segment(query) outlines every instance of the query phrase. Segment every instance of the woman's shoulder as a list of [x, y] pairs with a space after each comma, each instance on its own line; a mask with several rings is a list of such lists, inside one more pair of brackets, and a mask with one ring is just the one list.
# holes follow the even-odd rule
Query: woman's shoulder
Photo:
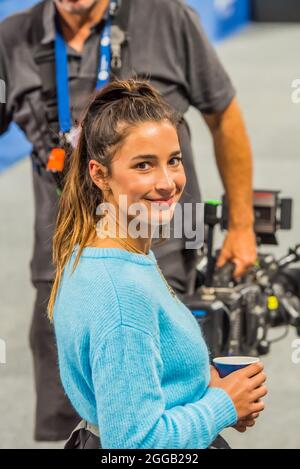
[[116, 323], [119, 321], [120, 315], [117, 299], [113, 283], [103, 262], [96, 262], [92, 260], [80, 258], [76, 266], [76, 257], [74, 253], [65, 266], [61, 281], [59, 287], [54, 309], [54, 317], [61, 318], [64, 320], [77, 322], [82, 325], [89, 325], [90, 321], [106, 322], [108, 317], [113, 318]]
[[154, 264], [155, 258], [153, 253], [144, 259], [139, 255], [115, 249], [103, 249], [89, 248], [84, 250], [75, 269], [74, 265], [76, 254], [75, 252], [65, 268], [59, 292], [55, 310], [60, 310], [65, 315], [71, 315], [74, 319], [89, 327], [95, 327], [103, 331], [120, 326], [134, 327], [145, 332], [157, 335], [158, 313], [158, 305], [153, 294], [153, 286], [151, 286], [151, 268], [156, 268]]
[[[140, 291], [140, 288], [145, 295], [144, 289], [149, 286], [149, 280], [153, 275], [157, 268], [157, 262], [154, 254], [152, 250], [146, 255], [138, 254], [126, 251], [122, 249], [109, 247], [105, 248], [87, 247], [82, 250], [76, 270], [78, 275], [86, 279], [87, 283], [95, 281], [108, 283], [111, 288], [121, 289], [123, 294], [125, 293], [124, 287], [130, 290], [136, 288]], [[69, 272], [73, 269], [77, 254], [75, 249], [66, 270]]]

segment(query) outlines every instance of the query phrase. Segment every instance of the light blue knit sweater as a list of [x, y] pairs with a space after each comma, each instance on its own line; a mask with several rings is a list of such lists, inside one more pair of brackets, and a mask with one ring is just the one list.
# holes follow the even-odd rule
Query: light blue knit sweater
[[76, 250], [64, 271], [54, 309], [54, 321], [58, 350], [60, 374], [65, 391], [77, 412], [82, 418], [99, 427], [102, 448], [206, 448], [224, 428], [237, 422], [237, 414], [232, 401], [224, 390], [208, 387], [210, 376], [208, 351], [197, 322], [191, 313], [183, 304], [172, 297], [158, 271], [153, 251], [146, 256], [112, 248], [85, 248], [75, 272], [71, 272]]

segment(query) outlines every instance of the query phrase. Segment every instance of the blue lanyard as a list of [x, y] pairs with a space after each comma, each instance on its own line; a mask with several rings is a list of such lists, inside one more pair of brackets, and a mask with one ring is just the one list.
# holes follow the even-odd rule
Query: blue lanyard
[[[68, 70], [67, 47], [66, 43], [57, 25], [56, 27], [55, 50], [56, 78], [57, 100], [60, 131], [64, 134], [70, 131], [72, 127], [72, 121], [70, 103], [70, 98], [68, 78]], [[100, 48], [100, 56], [97, 79], [96, 89], [100, 89], [109, 83], [110, 78], [111, 60], [111, 34], [112, 18], [117, 5], [117, 0], [111, 0], [108, 16], [104, 29], [101, 35]]]

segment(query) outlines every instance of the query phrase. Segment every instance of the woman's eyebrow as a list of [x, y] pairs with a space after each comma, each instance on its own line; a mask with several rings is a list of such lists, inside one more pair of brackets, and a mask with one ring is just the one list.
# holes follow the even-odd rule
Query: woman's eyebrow
[[[143, 155], [138, 155], [132, 158], [131, 160], [142, 159], [150, 159], [148, 160], [158, 159], [158, 156], [156, 155], [147, 154]], [[181, 150], [179, 150], [172, 152], [169, 157], [181, 155]]]

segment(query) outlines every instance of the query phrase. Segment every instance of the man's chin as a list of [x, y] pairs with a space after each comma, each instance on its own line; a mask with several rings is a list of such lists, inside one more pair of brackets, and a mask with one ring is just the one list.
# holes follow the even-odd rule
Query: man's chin
[[57, 2], [63, 9], [69, 13], [74, 14], [86, 14], [95, 4], [99, 0], [95, 0], [90, 2], [86, 5], [82, 4], [83, 3], [79, 1], [77, 2], [67, 2], [63, 0], [62, 1], [56, 0], [56, 4]]

